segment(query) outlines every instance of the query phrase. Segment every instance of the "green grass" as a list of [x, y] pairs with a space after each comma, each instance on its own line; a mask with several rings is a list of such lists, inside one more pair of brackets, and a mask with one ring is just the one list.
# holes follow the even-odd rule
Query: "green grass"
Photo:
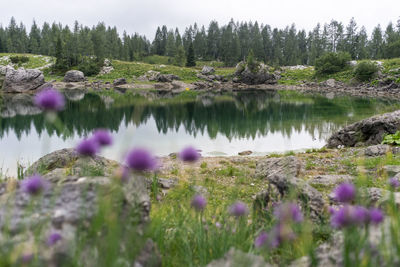
[[285, 70], [281, 73], [281, 77], [282, 77], [278, 82], [278, 84], [289, 85], [298, 85], [303, 83], [304, 81], [308, 82], [315, 81], [314, 76], [315, 72], [313, 67], [308, 67], [310, 68], [295, 70], [291, 70], [289, 69]]
[[52, 64], [55, 62], [55, 58], [49, 56], [45, 56], [29, 54], [6, 53], [5, 53], [0, 53], [0, 65], [6, 65], [11, 63], [12, 62], [8, 59], [7, 61], [4, 57], [9, 56], [21, 56], [21, 55], [29, 57], [29, 61], [25, 63], [17, 65], [19, 67], [23, 67], [27, 69], [36, 68], [42, 67], [47, 65], [48, 64]]

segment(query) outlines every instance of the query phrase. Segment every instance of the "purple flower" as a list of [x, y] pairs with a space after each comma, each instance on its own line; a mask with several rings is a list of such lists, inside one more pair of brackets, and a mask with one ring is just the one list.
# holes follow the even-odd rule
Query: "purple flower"
[[259, 248], [266, 244], [268, 238], [268, 234], [264, 231], [260, 233], [255, 240], [254, 244], [256, 248]]
[[394, 189], [398, 189], [396, 188], [400, 187], [400, 181], [396, 178], [390, 178], [389, 181], [389, 185]]
[[279, 205], [276, 209], [275, 208], [274, 214], [280, 222], [285, 222], [292, 221], [297, 223], [303, 221], [303, 216], [300, 209], [298, 205], [294, 203], [287, 203]]
[[199, 152], [194, 148], [192, 147], [185, 147], [179, 154], [179, 156], [182, 161], [190, 162], [194, 162], [198, 160], [200, 156]]
[[356, 190], [354, 185], [349, 183], [341, 183], [335, 190], [335, 196], [336, 200], [340, 202], [347, 203], [352, 202], [355, 197]]
[[93, 134], [93, 139], [101, 146], [107, 146], [112, 144], [112, 137], [108, 131], [104, 129], [97, 129]]
[[56, 111], [62, 110], [64, 108], [65, 104], [65, 100], [63, 95], [56, 90], [52, 88], [47, 88], [40, 92], [36, 95], [34, 101], [37, 106], [45, 110]]
[[127, 165], [132, 169], [137, 171], [141, 171], [152, 170], [156, 168], [157, 164], [156, 158], [151, 155], [149, 151], [146, 150], [141, 148], [137, 148], [128, 153], [126, 160]]
[[51, 246], [55, 244], [62, 239], [62, 238], [61, 234], [57, 233], [53, 233], [48, 237], [47, 242], [47, 243], [50, 247]]
[[99, 144], [94, 139], [90, 138], [91, 139], [85, 139], [80, 142], [76, 148], [76, 150], [80, 155], [89, 156], [93, 156], [98, 152], [99, 148]]
[[375, 208], [371, 208], [369, 212], [370, 218], [371, 223], [376, 225], [381, 223], [384, 219], [384, 215], [382, 211], [379, 209]]
[[370, 218], [370, 211], [366, 208], [362, 206], [355, 206], [353, 209], [353, 216], [352, 214], [355, 223], [362, 224], [366, 224], [369, 222]]
[[22, 255], [20, 259], [21, 263], [28, 263], [32, 261], [34, 257], [34, 254], [30, 253], [25, 253], [27, 254]]
[[331, 223], [332, 227], [337, 228], [341, 228], [353, 225], [354, 223], [354, 216], [353, 207], [349, 205], [345, 205], [335, 212], [334, 213], [331, 217]]
[[191, 202], [191, 206], [196, 210], [199, 211], [203, 211], [207, 203], [206, 199], [201, 195], [195, 195]]
[[222, 226], [223, 225], [219, 222], [216, 222], [215, 225], [217, 228], [221, 228]]
[[247, 215], [249, 211], [247, 205], [244, 203], [240, 201], [236, 201], [229, 209], [229, 213], [234, 216], [237, 217], [239, 217]]
[[47, 189], [48, 185], [46, 182], [40, 175], [36, 174], [25, 179], [21, 182], [21, 187], [24, 192], [29, 194], [32, 195], [36, 195], [40, 193], [44, 190]]
[[115, 173], [115, 178], [120, 179], [121, 182], [126, 183], [128, 181], [130, 173], [129, 174], [129, 170], [128, 167], [124, 166], [119, 167]]

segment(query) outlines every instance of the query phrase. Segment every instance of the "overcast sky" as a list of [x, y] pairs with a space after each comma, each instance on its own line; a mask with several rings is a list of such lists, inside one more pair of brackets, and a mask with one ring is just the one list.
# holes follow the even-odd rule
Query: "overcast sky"
[[157, 26], [166, 24], [169, 28], [179, 27], [181, 34], [185, 27], [196, 22], [207, 27], [210, 21], [214, 19], [221, 24], [226, 24], [232, 18], [236, 21], [254, 21], [280, 28], [295, 23], [298, 29], [311, 30], [318, 22], [325, 23], [335, 19], [342, 22], [346, 25], [353, 16], [356, 20], [357, 24], [366, 26], [368, 34], [379, 22], [384, 29], [390, 20], [394, 23], [400, 18], [400, 0], [272, 0], [135, 0], [11, 0], [0, 0], [0, 24], [7, 25], [13, 15], [18, 22], [22, 21], [29, 29], [34, 18], [40, 25], [46, 21], [72, 25], [76, 19], [83, 25], [91, 26], [100, 21], [104, 21], [108, 25], [117, 27], [121, 34], [125, 29], [128, 33], [137, 32], [153, 39]]

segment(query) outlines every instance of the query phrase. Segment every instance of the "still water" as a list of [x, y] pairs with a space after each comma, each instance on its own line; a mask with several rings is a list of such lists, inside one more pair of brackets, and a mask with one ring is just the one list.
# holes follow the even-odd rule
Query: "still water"
[[285, 91], [266, 91], [233, 93], [221, 95], [208, 93], [199, 95], [189, 91], [177, 97], [161, 96], [156, 93], [148, 93], [146, 97], [136, 95], [112, 93], [87, 93], [80, 91], [71, 91], [66, 94], [67, 102], [66, 109], [58, 114], [61, 123], [57, 127], [47, 121], [45, 115], [32, 104], [32, 96], [26, 95], [2, 96], [0, 102], [0, 169], [10, 175], [15, 175], [18, 161], [25, 167], [49, 152], [68, 147], [73, 147], [84, 137], [88, 135], [96, 128], [108, 128], [114, 137], [114, 145], [100, 153], [106, 157], [121, 161], [127, 150], [138, 146], [147, 148], [157, 155], [164, 156], [177, 151], [188, 145], [192, 145], [201, 150], [203, 156], [234, 155], [245, 150], [252, 150], [255, 155], [313, 148], [321, 148], [332, 133], [347, 124], [376, 114], [392, 111], [400, 108], [400, 102], [394, 101], [348, 97], [327, 97], [319, 95], [306, 95]]

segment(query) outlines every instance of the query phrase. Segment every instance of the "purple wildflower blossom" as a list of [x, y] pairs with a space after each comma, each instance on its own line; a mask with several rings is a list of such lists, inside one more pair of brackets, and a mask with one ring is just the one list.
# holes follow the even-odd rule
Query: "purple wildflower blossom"
[[108, 130], [102, 129], [97, 129], [93, 134], [93, 139], [101, 146], [107, 146], [112, 144], [112, 137]]
[[195, 195], [191, 202], [191, 206], [197, 211], [203, 211], [207, 203], [206, 199], [201, 195]]
[[268, 234], [264, 231], [260, 233], [255, 240], [254, 244], [256, 248], [259, 248], [265, 245], [268, 239]]
[[366, 224], [369, 222], [370, 218], [370, 213], [368, 209], [362, 206], [355, 206], [352, 211], [353, 213], [353, 215], [354, 223], [361, 224]]
[[50, 247], [51, 246], [55, 244], [62, 239], [62, 238], [61, 234], [57, 233], [53, 233], [48, 237], [47, 242], [47, 243]]
[[36, 195], [47, 189], [48, 185], [46, 182], [40, 175], [36, 174], [25, 179], [21, 182], [21, 187], [24, 192], [29, 194], [32, 195]]
[[332, 227], [337, 228], [341, 228], [349, 226], [353, 224], [354, 222], [354, 218], [353, 207], [349, 205], [345, 205], [335, 212], [334, 213], [331, 217], [331, 223]]
[[141, 171], [152, 170], [156, 168], [157, 164], [156, 158], [152, 156], [150, 152], [145, 149], [139, 148], [137, 148], [128, 153], [126, 160], [127, 165], [132, 169], [137, 171]]
[[335, 190], [335, 196], [336, 200], [340, 202], [347, 203], [352, 202], [355, 197], [356, 189], [354, 185], [349, 183], [341, 183]]
[[23, 264], [29, 263], [33, 260], [34, 256], [34, 254], [30, 253], [25, 253], [27, 254], [23, 254], [20, 259], [21, 263], [25, 263]]
[[370, 218], [371, 223], [376, 225], [381, 223], [384, 219], [384, 215], [382, 211], [381, 210], [376, 208], [371, 208], [369, 212]]
[[229, 209], [229, 213], [234, 216], [237, 217], [239, 217], [247, 215], [249, 211], [247, 205], [244, 203], [240, 201], [236, 201]]
[[80, 154], [84, 156], [94, 156], [99, 150], [99, 144], [94, 139], [90, 138], [89, 139], [85, 139], [80, 142], [76, 148], [76, 151]]
[[394, 189], [396, 189], [400, 187], [400, 181], [396, 178], [390, 178], [389, 181], [389, 185]]
[[221, 228], [222, 226], [223, 225], [219, 222], [216, 222], [215, 225], [217, 228]]
[[198, 160], [200, 156], [199, 152], [194, 148], [190, 146], [185, 148], [179, 153], [179, 156], [182, 161], [190, 162], [194, 162]]
[[63, 95], [56, 90], [52, 88], [47, 88], [40, 92], [36, 95], [34, 101], [37, 106], [45, 110], [55, 111], [59, 111], [63, 109], [65, 105], [65, 100]]
[[285, 203], [280, 205], [275, 209], [274, 214], [277, 218], [279, 221], [284, 222], [292, 221], [298, 223], [303, 221], [303, 216], [300, 209], [298, 205], [294, 203]]

